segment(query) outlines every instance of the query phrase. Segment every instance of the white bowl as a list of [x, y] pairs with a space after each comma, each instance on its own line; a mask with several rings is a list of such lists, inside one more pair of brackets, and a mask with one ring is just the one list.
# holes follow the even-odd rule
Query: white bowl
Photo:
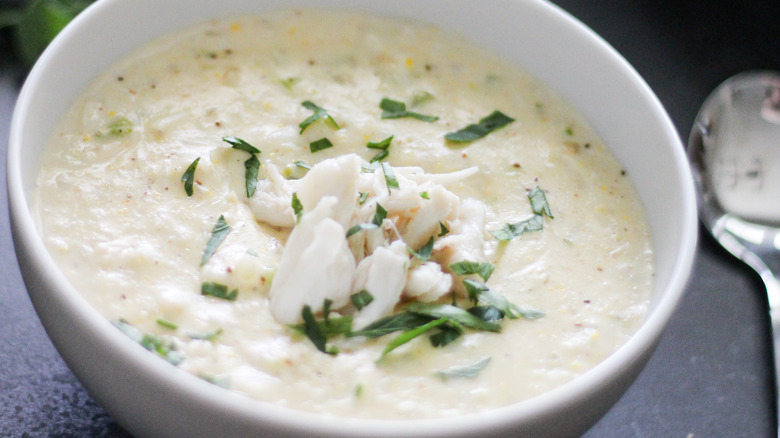
[[[100, 0], [75, 19], [46, 50], [32, 70], [22, 90], [13, 116], [8, 155], [8, 188], [13, 235], [18, 258], [29, 295], [53, 343], [84, 386], [116, 420], [136, 436], [413, 436], [465, 437], [470, 436], [569, 436], [583, 433], [618, 399], [647, 362], [682, 294], [693, 263], [697, 231], [694, 189], [681, 142], [665, 111], [643, 80], [612, 48], [582, 24], [551, 4], [538, 0], [493, 0], [488, 3], [468, 0], [400, 0], [392, 1], [338, 0]], [[318, 416], [250, 400], [200, 380], [154, 357], [117, 330], [84, 300], [58, 269], [42, 243], [31, 212], [31, 195], [42, 149], [57, 120], [91, 79], [131, 50], [163, 34], [214, 17], [312, 5], [327, 8], [353, 8], [392, 16], [411, 17], [454, 30], [515, 62], [559, 92], [585, 115], [632, 177], [647, 212], [655, 253], [656, 273], [650, 313], [638, 332], [612, 355], [578, 379], [532, 399], [485, 413], [445, 419], [390, 421], [354, 420]]]

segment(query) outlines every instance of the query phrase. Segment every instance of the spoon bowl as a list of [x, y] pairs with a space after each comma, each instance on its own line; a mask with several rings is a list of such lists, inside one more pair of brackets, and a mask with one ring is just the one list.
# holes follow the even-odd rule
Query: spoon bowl
[[[780, 283], [777, 276], [780, 271], [780, 72], [756, 71], [738, 74], [719, 85], [705, 101], [694, 122], [688, 144], [688, 153], [698, 194], [699, 214], [704, 225], [722, 246], [757, 272], [765, 284], [772, 327], [775, 375], [780, 368]], [[776, 394], [780, 394], [776, 376]]]

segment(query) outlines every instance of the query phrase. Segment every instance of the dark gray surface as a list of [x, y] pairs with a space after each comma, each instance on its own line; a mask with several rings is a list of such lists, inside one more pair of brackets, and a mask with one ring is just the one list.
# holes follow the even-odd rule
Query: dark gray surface
[[[765, 302], [758, 277], [718, 248], [709, 237], [702, 233], [694, 275], [679, 308], [650, 363], [626, 394], [586, 437], [776, 437], [770, 350]], [[717, 84], [736, 72], [749, 69], [780, 69], [780, 50], [776, 49], [780, 23], [780, 4], [777, 0], [744, 2], [664, 1], [564, 0], [554, 2], [595, 30], [639, 71], [663, 103], [685, 140], [700, 103]], [[93, 401], [63, 363], [46, 336], [28, 300], [16, 263], [9, 231], [5, 185], [5, 154], [12, 108], [23, 73], [11, 61], [6, 35], [0, 32], [0, 176], [3, 186], [0, 192], [0, 342], [0, 437], [82, 437], [127, 437], [126, 433]]]

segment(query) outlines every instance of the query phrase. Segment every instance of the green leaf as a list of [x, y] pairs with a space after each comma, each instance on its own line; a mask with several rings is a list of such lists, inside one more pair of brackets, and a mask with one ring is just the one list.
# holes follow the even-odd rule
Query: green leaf
[[430, 198], [428, 192], [420, 192], [419, 195], [424, 199], [429, 200]]
[[109, 124], [105, 132], [106, 135], [117, 136], [123, 136], [128, 134], [132, 132], [133, 128], [133, 123], [128, 119], [124, 117], [115, 117]]
[[366, 145], [367, 148], [374, 149], [387, 150], [389, 147], [394, 137], [395, 136], [391, 136], [387, 138], [378, 142], [368, 142]]
[[499, 111], [498, 110], [483, 118], [476, 124], [471, 124], [457, 131], [445, 134], [445, 139], [454, 142], [469, 142], [479, 139], [500, 128], [514, 121], [515, 120], [505, 115]]
[[218, 336], [223, 333], [223, 328], [218, 328], [218, 329], [208, 332], [200, 334], [198, 333], [188, 333], [188, 338], [195, 340], [203, 340], [212, 341]]
[[508, 241], [526, 232], [539, 231], [543, 230], [543, 219], [541, 215], [535, 215], [523, 221], [517, 223], [507, 224], [499, 230], [493, 231], [489, 232], [500, 241]]
[[449, 265], [450, 270], [454, 273], [461, 276], [476, 274], [480, 276], [484, 281], [488, 280], [494, 269], [494, 266], [488, 262], [482, 262], [482, 263], [470, 261], [463, 261], [455, 263]]
[[443, 347], [456, 340], [462, 336], [462, 330], [449, 327], [446, 325], [440, 327], [440, 331], [434, 334], [430, 337], [431, 344], [435, 347]]
[[253, 154], [260, 154], [261, 151], [247, 142], [239, 138], [235, 137], [223, 137], [222, 140], [230, 144], [233, 149], [241, 150]]
[[447, 304], [414, 302], [407, 307], [407, 311], [413, 313], [434, 318], [449, 318], [467, 327], [479, 330], [497, 332], [501, 331], [500, 325], [493, 323], [484, 321], [465, 310], [455, 306]]
[[336, 130], [340, 129], [339, 125], [336, 122], [328, 113], [324, 108], [322, 108], [310, 101], [304, 101], [301, 105], [306, 108], [314, 112], [314, 113], [298, 125], [300, 129], [300, 135], [313, 123], [321, 119], [325, 119], [325, 122], [332, 128]]
[[305, 305], [302, 310], [302, 319], [304, 320], [303, 327], [305, 335], [307, 336], [319, 351], [329, 354], [336, 354], [332, 349], [327, 348], [327, 339], [320, 326], [314, 318], [312, 311], [309, 305]]
[[212, 230], [210, 239], [207, 244], [204, 250], [201, 261], [201, 265], [204, 265], [211, 257], [230, 231], [230, 228], [226, 222], [224, 216], [221, 214]]
[[408, 312], [404, 312], [384, 317], [372, 323], [360, 330], [348, 333], [347, 337], [363, 336], [370, 338], [377, 338], [396, 331], [407, 330], [423, 325], [431, 321], [431, 318], [427, 316]]
[[494, 306], [490, 305], [483, 306], [474, 306], [466, 310], [470, 313], [487, 322], [491, 322], [498, 321], [504, 318], [504, 313], [500, 310]]
[[495, 307], [499, 310], [507, 317], [511, 319], [515, 319], [523, 315], [523, 311], [518, 307], [506, 299], [503, 295], [484, 284], [470, 279], [464, 279], [463, 283], [471, 300], [476, 303], [481, 301]]
[[357, 310], [361, 310], [374, 300], [373, 296], [368, 290], [364, 289], [350, 296], [350, 300], [352, 304]]
[[185, 192], [189, 198], [193, 193], [194, 176], [200, 157], [198, 157], [190, 164], [186, 170], [181, 178], [181, 181], [184, 182], [184, 186]]
[[436, 116], [424, 115], [411, 111], [407, 111], [405, 103], [387, 98], [383, 98], [380, 103], [379, 107], [383, 110], [381, 117], [383, 119], [392, 119], [408, 117], [414, 118], [426, 122], [435, 122], [439, 118]]
[[387, 211], [381, 204], [377, 203], [375, 213], [372, 219], [372, 223], [378, 226], [381, 226], [384, 220], [387, 216]]
[[354, 226], [349, 229], [346, 233], [346, 237], [348, 238], [357, 233], [363, 230], [375, 229], [379, 227], [375, 224], [373, 223], [362, 223]]
[[183, 352], [176, 350], [173, 345], [154, 335], [150, 334], [145, 334], [133, 326], [123, 319], [111, 322], [126, 335], [146, 349], [157, 354], [173, 365], [178, 365], [184, 358]]
[[175, 323], [162, 318], [158, 318], [156, 321], [158, 325], [174, 330], [178, 329], [179, 325]]
[[384, 358], [388, 353], [401, 346], [437, 327], [448, 322], [450, 318], [442, 317], [405, 332], [401, 334], [389, 342], [383, 350], [379, 359]]
[[440, 221], [439, 223], [440, 227], [440, 233], [436, 236], [438, 237], [442, 237], [448, 234], [450, 230], [445, 226], [443, 222]]
[[386, 184], [388, 188], [388, 193], [392, 188], [398, 189], [400, 188], [399, 184], [396, 178], [393, 170], [390, 164], [385, 162], [381, 162], [381, 166], [385, 177]]
[[370, 159], [369, 162], [372, 163], [383, 160], [385, 158], [389, 156], [389, 151], [387, 150], [382, 150]]
[[528, 197], [531, 203], [532, 211], [537, 215], [541, 215], [545, 214], [552, 219], [554, 217], [552, 216], [550, 206], [546, 199], [545, 193], [537, 186], [529, 192]]
[[435, 374], [443, 380], [447, 380], [449, 378], [472, 378], [477, 376], [481, 370], [487, 366], [490, 361], [490, 357], [484, 357], [476, 362], [466, 366], [449, 368], [445, 370], [437, 371]]
[[333, 146], [332, 142], [326, 137], [314, 141], [309, 144], [311, 153], [313, 153], [329, 148]]
[[214, 282], [203, 282], [201, 286], [201, 294], [205, 296], [212, 296], [216, 298], [224, 299], [230, 301], [235, 301], [237, 298], [238, 292], [237, 288], [229, 292], [228, 291], [228, 286]]
[[367, 192], [359, 192], [359, 196], [358, 199], [359, 205], [363, 205], [367, 199], [369, 195], [369, 193]]
[[427, 243], [423, 245], [420, 249], [416, 251], [411, 248], [408, 248], [409, 252], [416, 258], [424, 261], [429, 260], [433, 249], [434, 239], [432, 235], [427, 242]]
[[303, 214], [303, 206], [298, 197], [297, 196], [297, 191], [292, 194], [291, 206], [293, 209], [294, 213], [296, 217], [296, 223], [299, 222]]
[[296, 161], [293, 163], [298, 167], [308, 170], [311, 170], [312, 166], [305, 162], [300, 160]]
[[246, 160], [244, 164], [245, 166], [245, 182], [246, 192], [247, 198], [251, 198], [256, 190], [257, 182], [257, 176], [259, 172], [260, 163], [256, 155], [252, 154], [249, 159]]

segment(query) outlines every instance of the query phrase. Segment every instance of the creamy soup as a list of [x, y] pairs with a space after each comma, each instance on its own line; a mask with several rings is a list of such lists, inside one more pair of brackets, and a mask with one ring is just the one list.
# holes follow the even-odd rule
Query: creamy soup
[[608, 356], [630, 337], [645, 317], [653, 278], [652, 254], [643, 210], [628, 176], [584, 119], [543, 83], [461, 38], [423, 24], [341, 12], [300, 10], [208, 22], [161, 39], [128, 56], [96, 79], [73, 104], [50, 138], [37, 181], [36, 207], [45, 244], [69, 280], [95, 308], [154, 354], [186, 371], [250, 397], [300, 410], [363, 418], [425, 418], [463, 415], [527, 399], [575, 379]]

